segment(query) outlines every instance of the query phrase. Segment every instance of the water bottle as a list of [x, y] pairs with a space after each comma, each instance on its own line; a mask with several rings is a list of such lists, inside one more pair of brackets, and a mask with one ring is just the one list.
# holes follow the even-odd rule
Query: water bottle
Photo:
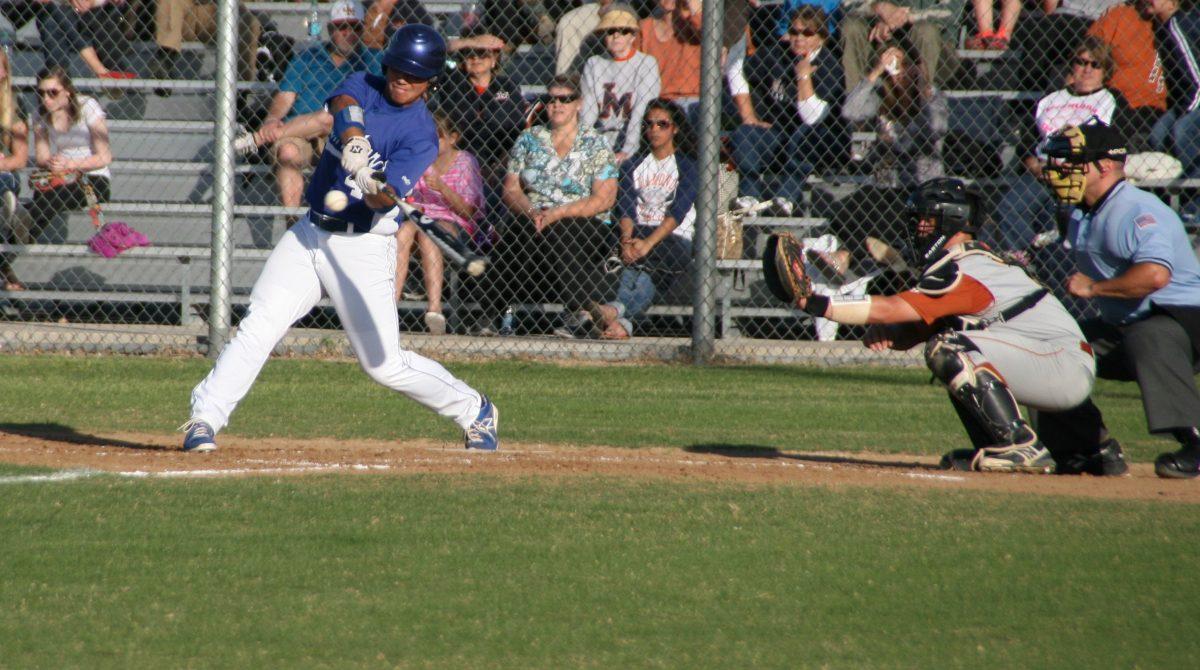
[[319, 40], [322, 28], [321, 13], [317, 0], [310, 0], [310, 8], [309, 15], [306, 22], [308, 35], [311, 40]]
[[501, 326], [499, 332], [499, 336], [512, 336], [515, 334], [514, 323], [514, 309], [510, 306], [505, 311], [502, 317]]
[[460, 8], [461, 22], [461, 31], [464, 32], [476, 26], [479, 22], [480, 14], [478, 1], [473, 0], [467, 0], [462, 3]]

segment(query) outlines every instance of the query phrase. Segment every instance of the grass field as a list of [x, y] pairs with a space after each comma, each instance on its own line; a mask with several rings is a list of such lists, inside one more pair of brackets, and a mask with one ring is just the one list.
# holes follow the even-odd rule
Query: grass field
[[[0, 667], [271, 667], [736, 668], [749, 667], [1193, 667], [1200, 645], [1188, 632], [1200, 615], [1200, 588], [1190, 573], [1200, 549], [1200, 524], [1193, 505], [956, 491], [834, 486], [754, 485], [581, 475], [526, 477], [459, 474], [323, 476], [151, 481], [103, 475], [74, 481], [0, 483]], [[565, 367], [506, 362], [450, 366], [500, 405], [504, 439], [528, 443], [686, 448], [706, 445], [935, 454], [962, 442], [961, 431], [941, 392], [918, 371], [779, 368]], [[90, 433], [168, 433], [186, 417], [188, 391], [208, 370], [203, 359], [1, 357], [3, 429], [44, 426]], [[236, 415], [228, 435], [457, 440], [457, 429], [370, 384], [351, 362], [273, 361]], [[1135, 460], [1146, 461], [1168, 444], [1146, 437], [1135, 386], [1101, 385], [1097, 400]], [[0, 482], [31, 469], [0, 465]]]

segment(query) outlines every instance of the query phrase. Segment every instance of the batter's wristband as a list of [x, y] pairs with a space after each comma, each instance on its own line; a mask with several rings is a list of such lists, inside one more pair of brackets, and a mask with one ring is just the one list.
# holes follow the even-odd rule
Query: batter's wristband
[[348, 128], [357, 128], [366, 133], [365, 122], [363, 109], [357, 105], [351, 105], [346, 107], [334, 114], [334, 125], [333, 132], [339, 139]]
[[803, 310], [810, 315], [818, 317], [824, 317], [830, 304], [830, 300], [828, 296], [814, 294], [808, 297], [805, 306]]

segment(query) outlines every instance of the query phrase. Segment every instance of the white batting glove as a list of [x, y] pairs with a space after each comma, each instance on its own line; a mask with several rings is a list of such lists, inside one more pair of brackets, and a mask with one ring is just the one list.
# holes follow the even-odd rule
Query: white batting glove
[[255, 140], [254, 132], [250, 131], [245, 131], [234, 140], [233, 147], [234, 151], [239, 155], [244, 157], [253, 153], [257, 150], [258, 146]]
[[359, 190], [368, 195], [374, 195], [379, 193], [387, 184], [378, 180], [374, 176], [375, 172], [369, 167], [362, 167], [354, 173], [354, 180]]
[[360, 170], [368, 167], [372, 150], [369, 140], [363, 136], [355, 136], [345, 143], [342, 150], [341, 159], [341, 166], [347, 173], [356, 176]]

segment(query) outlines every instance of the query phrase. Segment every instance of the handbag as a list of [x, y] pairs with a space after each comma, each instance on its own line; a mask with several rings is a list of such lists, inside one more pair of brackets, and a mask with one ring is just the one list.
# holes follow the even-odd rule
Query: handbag
[[731, 201], [736, 198], [739, 185], [738, 174], [722, 165], [719, 175], [718, 197], [719, 201], [718, 205], [720, 213], [717, 218], [716, 227], [716, 257], [720, 260], [737, 260], [743, 258], [744, 244], [744, 234], [741, 216], [730, 216], [728, 212]]
[[63, 187], [78, 183], [81, 173], [76, 171], [61, 173], [48, 170], [36, 170], [30, 173], [29, 179], [29, 183], [32, 190], [42, 193], [47, 193]]
[[89, 208], [89, 214], [97, 231], [88, 241], [88, 246], [90, 250], [106, 258], [112, 258], [124, 251], [135, 246], [149, 246], [150, 243], [146, 235], [122, 222], [105, 223], [100, 204], [89, 181], [85, 179], [82, 184]]

